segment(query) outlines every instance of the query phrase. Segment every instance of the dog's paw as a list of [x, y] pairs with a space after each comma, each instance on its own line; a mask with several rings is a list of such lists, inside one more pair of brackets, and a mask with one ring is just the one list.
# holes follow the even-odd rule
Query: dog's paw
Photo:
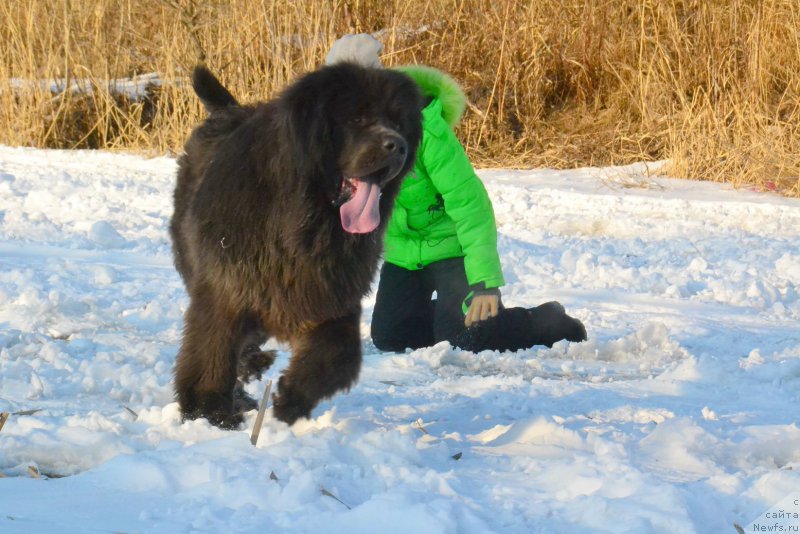
[[308, 418], [310, 414], [309, 410], [287, 401], [282, 397], [274, 397], [273, 414], [275, 418], [291, 426], [300, 418]]
[[286, 423], [291, 426], [300, 418], [309, 418], [313, 406], [310, 406], [306, 398], [297, 391], [289, 386], [283, 375], [279, 380], [277, 393], [273, 394], [273, 414], [275, 418]]
[[193, 420], [201, 418], [205, 418], [213, 425], [226, 430], [231, 430], [238, 429], [244, 421], [242, 413], [234, 409], [234, 403], [232, 397], [216, 393], [207, 392], [195, 394], [195, 403], [191, 408], [182, 410], [184, 420]]
[[198, 410], [192, 410], [194, 411], [183, 413], [183, 420], [193, 420], [201, 418], [207, 419], [209, 423], [224, 430], [236, 430], [240, 428], [244, 421], [244, 416], [240, 413], [234, 413], [222, 411], [202, 412]]
[[276, 357], [276, 351], [272, 350], [268, 351], [261, 351], [257, 346], [255, 349], [245, 351], [239, 356], [237, 368], [238, 379], [244, 383], [248, 383], [253, 380], [260, 380], [263, 373], [269, 369], [274, 362]]
[[234, 390], [233, 405], [234, 412], [241, 413], [253, 410], [258, 409], [258, 402], [250, 395], [245, 391], [242, 383], [238, 382]]

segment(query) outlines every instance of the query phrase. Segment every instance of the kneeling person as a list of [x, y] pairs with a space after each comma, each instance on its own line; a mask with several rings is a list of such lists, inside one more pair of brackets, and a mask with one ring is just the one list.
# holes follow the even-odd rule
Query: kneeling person
[[[457, 82], [439, 70], [423, 66], [405, 66], [397, 68], [416, 81], [426, 100], [423, 112], [423, 134], [413, 171], [404, 178], [386, 231], [384, 264], [381, 270], [376, 304], [373, 312], [371, 333], [374, 344], [381, 350], [394, 351], [429, 346], [445, 340], [466, 350], [515, 350], [540, 345], [550, 346], [559, 340], [582, 341], [586, 339], [585, 328], [580, 321], [567, 315], [560, 303], [550, 302], [532, 309], [503, 307], [499, 288], [505, 284], [497, 248], [497, 232], [492, 204], [453, 130], [465, 111], [466, 99]], [[371, 66], [380, 66], [381, 44], [369, 35], [348, 35], [334, 43], [326, 59], [327, 64], [349, 61]]]

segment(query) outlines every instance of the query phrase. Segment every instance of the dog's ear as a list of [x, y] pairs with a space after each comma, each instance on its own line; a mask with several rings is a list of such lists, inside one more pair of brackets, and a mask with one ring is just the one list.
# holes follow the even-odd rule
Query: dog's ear
[[[280, 121], [286, 134], [286, 140], [290, 143], [294, 157], [293, 167], [300, 170], [302, 175], [315, 177], [324, 183], [316, 185], [323, 187], [326, 197], [330, 193], [327, 186], [336, 187], [341, 183], [341, 176], [328, 176], [338, 169], [338, 154], [341, 149], [341, 140], [331, 113], [331, 89], [320, 84], [314, 72], [291, 86], [280, 98], [279, 107]], [[331, 178], [331, 184], [324, 184], [326, 178]]]

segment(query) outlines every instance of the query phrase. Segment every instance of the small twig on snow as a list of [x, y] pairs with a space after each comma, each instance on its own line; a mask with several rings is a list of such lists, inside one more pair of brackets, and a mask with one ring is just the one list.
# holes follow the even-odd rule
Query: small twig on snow
[[353, 509], [336, 496], [323, 487], [322, 486], [320, 487], [322, 495], [327, 496], [334, 499], [343, 505], [349, 510]]
[[415, 422], [416, 428], [425, 434], [429, 434], [429, 432], [424, 428], [423, 424], [423, 420], [420, 418]]
[[66, 475], [57, 474], [53, 473], [47, 473], [41, 472], [40, 475], [45, 478], [48, 479], [53, 479], [66, 478]]
[[32, 409], [30, 410], [25, 410], [14, 412], [10, 415], [19, 416], [28, 416], [33, 415], [43, 410], [39, 409]]

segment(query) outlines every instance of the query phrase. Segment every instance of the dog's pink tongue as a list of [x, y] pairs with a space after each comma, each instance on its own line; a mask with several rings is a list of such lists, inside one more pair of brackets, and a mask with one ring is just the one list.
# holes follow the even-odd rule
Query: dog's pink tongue
[[364, 182], [360, 180], [355, 180], [356, 190], [354, 196], [340, 207], [340, 214], [342, 226], [345, 231], [352, 233], [367, 233], [373, 231], [380, 223], [379, 201], [380, 197], [380, 188], [375, 184]]

